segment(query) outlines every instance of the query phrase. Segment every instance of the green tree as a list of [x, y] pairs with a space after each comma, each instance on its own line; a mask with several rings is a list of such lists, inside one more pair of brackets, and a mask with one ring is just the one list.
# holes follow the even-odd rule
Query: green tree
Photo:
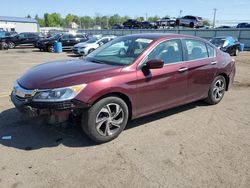
[[153, 22], [159, 20], [160, 18], [160, 17], [156, 15], [152, 17], [150, 17], [149, 16], [148, 21]]
[[35, 21], [36, 19], [40, 27], [45, 27], [45, 24], [44, 19], [39, 18], [39, 16], [37, 14], [35, 17]]
[[84, 16], [80, 18], [81, 26], [83, 29], [89, 29], [93, 27], [94, 26], [94, 22], [93, 18], [92, 18], [89, 16]]
[[211, 26], [211, 24], [209, 20], [203, 20], [203, 25], [206, 26]]
[[69, 24], [73, 22], [74, 22], [78, 24], [80, 23], [80, 20], [78, 16], [72, 14], [68, 14], [68, 16], [67, 14], [64, 20], [67, 26], [71, 25]]
[[136, 17], [136, 20], [140, 22], [144, 21], [144, 17], [140, 16], [141, 17]]

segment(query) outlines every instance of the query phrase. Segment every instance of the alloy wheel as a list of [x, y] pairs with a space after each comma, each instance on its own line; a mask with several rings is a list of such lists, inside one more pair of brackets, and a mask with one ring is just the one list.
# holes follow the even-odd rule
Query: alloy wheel
[[225, 84], [223, 80], [222, 79], [218, 79], [215, 83], [214, 85], [213, 92], [214, 93], [212, 93], [215, 100], [216, 101], [217, 101], [221, 100], [224, 94], [225, 90]]
[[124, 120], [124, 112], [120, 105], [115, 103], [110, 103], [103, 107], [102, 107], [98, 114], [96, 118], [96, 129], [99, 134], [103, 136], [110, 136], [116, 133], [120, 129], [122, 124]]
[[15, 48], [15, 44], [13, 42], [9, 42], [8, 45], [10, 49], [11, 49]]

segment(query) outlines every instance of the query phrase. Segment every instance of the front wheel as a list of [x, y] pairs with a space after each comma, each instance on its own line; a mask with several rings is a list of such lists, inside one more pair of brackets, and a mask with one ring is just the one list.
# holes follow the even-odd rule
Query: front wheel
[[112, 140], [116, 138], [123, 131], [127, 124], [129, 115], [128, 108], [126, 104], [121, 98], [113, 96], [109, 97], [107, 97], [103, 99], [102, 99], [93, 105], [88, 111], [83, 114], [82, 121], [82, 126], [83, 130], [90, 139], [96, 142], [101, 143], [107, 142]]
[[226, 82], [225, 77], [220, 75], [221, 76], [217, 76], [214, 80], [209, 89], [208, 96], [206, 100], [205, 100], [207, 103], [212, 105], [217, 104], [221, 101], [225, 93], [226, 89]]
[[47, 47], [47, 51], [53, 53], [54, 51], [54, 47], [55, 46], [51, 45]]

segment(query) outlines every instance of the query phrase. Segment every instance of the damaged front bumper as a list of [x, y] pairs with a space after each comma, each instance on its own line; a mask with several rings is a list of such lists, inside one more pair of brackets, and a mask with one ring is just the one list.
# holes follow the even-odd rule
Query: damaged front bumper
[[64, 122], [68, 120], [70, 115], [72, 115], [76, 116], [81, 114], [83, 109], [87, 108], [89, 106], [77, 100], [64, 101], [60, 102], [34, 102], [31, 97], [21, 97], [14, 93], [16, 92], [12, 92], [10, 97], [12, 102], [18, 110], [22, 113], [26, 114], [31, 117], [43, 116], [47, 116], [48, 118], [48, 122], [51, 124], [55, 124]]

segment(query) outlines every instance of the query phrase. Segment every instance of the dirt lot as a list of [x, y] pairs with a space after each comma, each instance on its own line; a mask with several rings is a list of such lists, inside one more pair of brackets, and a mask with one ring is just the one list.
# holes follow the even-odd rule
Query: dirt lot
[[[101, 145], [96, 145], [88, 139], [82, 132], [80, 126], [56, 127], [44, 124], [37, 120], [25, 118], [14, 109], [8, 96], [11, 90], [13, 81], [25, 71], [35, 65], [48, 61], [67, 58], [71, 58], [69, 53], [53, 54], [39, 52], [32, 49], [18, 49], [6, 51], [0, 51], [0, 176], [0, 188], [17, 187], [126, 187], [187, 187], [250, 188], [250, 52], [243, 52], [237, 59], [237, 73], [234, 85], [226, 94], [222, 102], [215, 106], [208, 106], [202, 102], [197, 102], [136, 120], [129, 123], [128, 128], [121, 134], [119, 138], [109, 143]], [[3, 140], [1, 136], [12, 136], [11, 140]]]

